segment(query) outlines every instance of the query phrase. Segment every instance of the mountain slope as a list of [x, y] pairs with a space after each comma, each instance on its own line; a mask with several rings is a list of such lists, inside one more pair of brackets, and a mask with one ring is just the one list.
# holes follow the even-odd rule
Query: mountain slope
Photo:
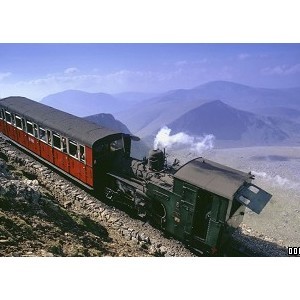
[[234, 144], [235, 146], [239, 145], [243, 146], [248, 145], [266, 145], [277, 144], [290, 138], [288, 134], [270, 121], [273, 119], [260, 117], [252, 113], [236, 109], [218, 100], [216, 100], [202, 105], [186, 113], [168, 125], [169, 128], [172, 129], [172, 133], [184, 132], [194, 136], [201, 136], [205, 134], [213, 134], [216, 138], [217, 144], [227, 145]]
[[255, 110], [256, 113], [267, 116], [279, 117], [286, 120], [292, 120], [300, 122], [300, 109], [296, 109], [282, 106], [269, 106], [265, 107], [260, 107]]
[[101, 114], [97, 114], [85, 117], [83, 118], [85, 119], [92, 122], [104, 127], [106, 127], [114, 130], [118, 132], [126, 133], [130, 134], [130, 132], [128, 128], [121, 122], [117, 120], [112, 116], [114, 115], [103, 113], [99, 113]]
[[108, 94], [102, 93], [90, 93], [77, 90], [69, 90], [50, 95], [42, 99], [41, 102], [42, 103], [61, 110], [81, 117], [91, 115], [98, 113], [113, 113], [121, 110], [126, 108], [127, 106], [125, 102], [117, 99], [112, 96]]
[[128, 102], [129, 103], [139, 103], [157, 96], [157, 93], [151, 93], [133, 92], [125, 92], [121, 93], [111, 95], [117, 99]]

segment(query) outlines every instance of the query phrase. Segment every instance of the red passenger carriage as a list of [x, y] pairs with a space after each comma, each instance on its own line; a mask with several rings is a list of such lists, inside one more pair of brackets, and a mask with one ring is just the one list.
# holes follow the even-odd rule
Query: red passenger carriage
[[10, 97], [0, 100], [0, 131], [5, 135], [36, 156], [58, 168], [63, 172], [83, 184], [90, 189], [99, 189], [102, 185], [101, 178], [109, 168], [112, 161], [117, 155], [126, 156], [130, 156], [130, 136], [122, 133], [118, 133], [110, 129], [102, 127], [75, 116], [31, 100], [23, 97]]

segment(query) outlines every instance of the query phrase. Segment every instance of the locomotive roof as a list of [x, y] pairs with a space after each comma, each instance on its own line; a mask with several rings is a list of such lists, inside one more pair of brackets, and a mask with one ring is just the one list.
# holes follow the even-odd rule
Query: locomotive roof
[[88, 146], [92, 147], [95, 142], [108, 136], [116, 135], [116, 139], [122, 134], [108, 128], [102, 127], [98, 125], [81, 118], [59, 110], [24, 97], [14, 97], [5, 98], [0, 100], [0, 105], [6, 108], [10, 111], [14, 112], [31, 120], [46, 128], [56, 131]]
[[227, 199], [233, 200], [234, 195], [241, 186], [252, 177], [250, 174], [240, 171], [206, 159], [201, 158], [197, 158], [189, 162], [180, 168], [174, 175], [175, 178], [179, 179], [223, 197]]

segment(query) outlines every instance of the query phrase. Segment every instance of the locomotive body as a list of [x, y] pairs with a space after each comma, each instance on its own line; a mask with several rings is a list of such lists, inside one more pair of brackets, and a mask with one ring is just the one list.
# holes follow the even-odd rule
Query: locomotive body
[[[107, 174], [108, 178], [105, 190], [106, 196], [112, 200], [128, 206], [135, 210], [140, 217], [146, 216], [155, 226], [187, 244], [193, 249], [202, 253], [209, 254], [216, 252], [224, 246], [229, 239], [233, 230], [239, 226], [242, 221], [246, 207], [259, 214], [272, 196], [252, 183], [253, 175], [239, 171], [203, 158], [197, 158], [178, 168], [164, 164], [158, 168], [153, 168], [151, 160], [151, 150], [148, 160], [141, 161], [130, 158], [115, 162], [111, 171]], [[163, 153], [159, 149], [155, 151]]]
[[202, 158], [197, 158], [180, 167], [175, 164], [171, 166], [166, 164], [164, 153], [160, 150], [151, 150], [148, 159], [138, 160], [130, 157], [131, 135], [115, 132], [109, 129], [101, 127], [80, 118], [22, 97], [10, 97], [0, 100], [0, 131], [20, 146], [86, 187], [114, 202], [120, 203], [122, 207], [126, 207], [135, 212], [141, 218], [145, 218], [157, 227], [201, 253], [210, 254], [221, 248], [229, 237], [233, 229], [241, 223], [246, 206], [258, 214], [271, 198], [270, 194], [252, 184], [254, 176]]

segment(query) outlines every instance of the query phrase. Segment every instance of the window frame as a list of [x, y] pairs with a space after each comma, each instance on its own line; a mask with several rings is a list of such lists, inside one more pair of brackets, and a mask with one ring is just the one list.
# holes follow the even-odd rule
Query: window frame
[[[26, 121], [26, 130], [27, 134], [28, 134], [34, 137], [34, 128], [33, 130], [34, 126], [33, 128], [33, 122], [29, 120], [25, 119]], [[28, 128], [29, 130], [28, 125], [29, 124], [31, 126], [32, 132], [28, 132]]]
[[33, 136], [37, 139], [39, 139], [39, 128], [38, 124], [37, 124], [33, 122]]
[[[85, 164], [86, 162], [86, 152], [85, 145], [79, 144], [78, 142], [79, 157], [79, 161]], [[83, 149], [83, 153], [81, 153], [81, 149]], [[81, 158], [82, 156], [83, 154], [83, 158]]]
[[[39, 140], [47, 144], [47, 132], [45, 128], [40, 126], [39, 127]], [[44, 140], [41, 136], [41, 131], [44, 131], [44, 138], [45, 138]]]
[[[68, 154], [72, 157], [78, 160], [79, 160], [79, 150], [78, 152], [79, 148], [78, 150], [79, 146], [78, 148], [78, 142], [74, 140], [68, 139]], [[76, 150], [75, 155], [72, 155], [70, 152], [70, 148], [71, 150], [70, 144], [73, 144], [71, 145], [76, 146]]]
[[[23, 130], [23, 128], [22, 119], [19, 115], [15, 114], [15, 125], [17, 129]], [[20, 125], [20, 126], [17, 125], [19, 119]]]
[[53, 139], [52, 130], [48, 129], [46, 129], [46, 135], [47, 137], [46, 142], [49, 146], [53, 147]]
[[[6, 110], [5, 111], [5, 120], [8, 124], [12, 124], [12, 117], [10, 112]], [[10, 121], [7, 120], [7, 115], [9, 115]]]
[[16, 127], [15, 115], [16, 114], [12, 113], [11, 114], [12, 123], [11, 124]]
[[60, 137], [61, 143], [61, 151], [66, 154], [69, 154], [68, 147], [68, 138], [64, 136], [61, 135]]
[[[61, 146], [61, 135], [59, 133], [52, 131], [52, 147], [58, 150], [62, 151]], [[55, 139], [59, 138], [57, 139], [59, 139], [59, 147], [58, 147], [55, 145], [56, 143]]]
[[109, 146], [110, 152], [114, 152], [122, 150], [124, 150], [124, 141], [122, 136], [121, 138], [114, 140], [109, 143]]
[[27, 133], [27, 127], [26, 120], [23, 116], [21, 119], [22, 119], [22, 125], [23, 131]]

